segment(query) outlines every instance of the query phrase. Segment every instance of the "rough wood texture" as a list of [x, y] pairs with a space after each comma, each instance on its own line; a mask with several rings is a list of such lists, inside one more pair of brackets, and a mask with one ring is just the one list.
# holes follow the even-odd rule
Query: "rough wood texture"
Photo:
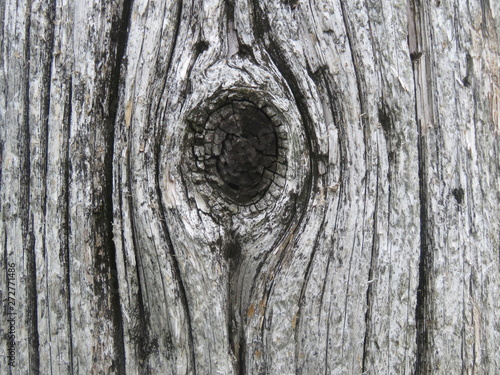
[[[28, 374], [497, 374], [500, 370], [500, 163], [499, 144], [500, 118], [499, 56], [500, 10], [499, 1], [252, 0], [148, 1], [6, 0], [0, 4], [0, 288], [2, 303], [0, 374]], [[9, 365], [9, 295], [15, 286], [15, 367]]]

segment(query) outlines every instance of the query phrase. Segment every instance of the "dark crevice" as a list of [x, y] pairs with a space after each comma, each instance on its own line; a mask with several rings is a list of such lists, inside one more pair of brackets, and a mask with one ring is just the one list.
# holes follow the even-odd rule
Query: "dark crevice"
[[[54, 44], [54, 28], [55, 10], [56, 4], [53, 2], [48, 5], [47, 16], [47, 23], [49, 26], [44, 37], [47, 42], [45, 45], [45, 51], [41, 54], [42, 64], [42, 90], [40, 124], [41, 165], [40, 180], [45, 182], [41, 186], [41, 190], [40, 194], [42, 200], [41, 204], [44, 219], [47, 215], [47, 188], [49, 183], [47, 179], [48, 164], [49, 132], [50, 93], [51, 89], [52, 64]], [[46, 244], [46, 224], [44, 221], [43, 226], [43, 235], [42, 250], [45, 261], [45, 271], [48, 276], [49, 272], [49, 267]], [[52, 348], [49, 345], [50, 365], [50, 370], [52, 374], [53, 363]], [[49, 318], [47, 321], [49, 336], [49, 340], [51, 340], [51, 322]], [[49, 317], [50, 315], [50, 299], [46, 298], [46, 305]], [[47, 276], [46, 281], [46, 290], [49, 291], [49, 279]]]
[[30, 49], [31, 15], [31, 0], [26, 3], [24, 59], [25, 62], [22, 74], [24, 108], [19, 140], [20, 144], [20, 197], [19, 204], [20, 208], [22, 233], [23, 251], [25, 255], [26, 272], [27, 276], [26, 281], [26, 324], [28, 336], [28, 352], [29, 370], [39, 374], [40, 363], [38, 323], [38, 310], [37, 299], [35, 241], [33, 230], [33, 217], [30, 211], [30, 196], [31, 192], [30, 187], [31, 174], [30, 127], [29, 117], [30, 113]]
[[390, 139], [389, 135], [391, 130], [392, 124], [391, 118], [389, 114], [389, 110], [385, 104], [383, 104], [378, 110], [378, 116], [380, 125], [382, 128], [386, 139]]
[[47, 191], [48, 149], [49, 129], [48, 125], [49, 121], [50, 99], [52, 68], [52, 64], [54, 44], [54, 28], [55, 10], [56, 6], [55, 1], [52, 2], [48, 11], [48, 23], [50, 26], [45, 37], [47, 41], [45, 55], [41, 55], [44, 62], [42, 79], [44, 91], [42, 99], [41, 124], [42, 128], [40, 132], [41, 136], [41, 145], [43, 145], [42, 156], [43, 169], [41, 178], [45, 181], [45, 185], [43, 187], [44, 191], [42, 195], [43, 199], [42, 206], [44, 217], [46, 216], [47, 208]]
[[[370, 332], [372, 328], [372, 310], [374, 295], [374, 271], [377, 267], [377, 262], [379, 249], [378, 228], [378, 219], [377, 212], [378, 214], [379, 196], [378, 198], [379, 190], [379, 172], [380, 164], [377, 169], [376, 182], [377, 189], [376, 191], [375, 204], [373, 217], [374, 223], [371, 254], [370, 265], [368, 275], [368, 286], [366, 296], [366, 302], [367, 304], [365, 316], [365, 333], [363, 345], [362, 372], [364, 374], [367, 370], [367, 361], [369, 350]], [[388, 220], [389, 224], [390, 220]]]
[[[329, 351], [330, 345], [327, 344], [330, 342], [330, 329], [331, 319], [328, 319], [326, 325], [326, 341], [327, 343], [325, 351], [325, 356], [324, 365], [325, 369], [324, 371], [324, 375], [328, 375], [331, 373], [328, 371], [329, 367], [328, 365]], [[328, 307], [328, 315], [326, 316], [330, 317], [331, 315], [332, 307], [332, 303], [331, 301]]]
[[[345, 142], [346, 137], [344, 133], [346, 131], [342, 125], [339, 130], [339, 148], [341, 155], [344, 155], [344, 158], [341, 157], [344, 161], [346, 152], [346, 146], [342, 143]], [[327, 91], [327, 97], [333, 99], [336, 97], [328, 81], [326, 73], [322, 70], [321, 74], [325, 83], [326, 93]], [[330, 108], [336, 124], [341, 124], [342, 121], [338, 112], [335, 106], [334, 99], [330, 102]], [[340, 199], [339, 199], [335, 217], [335, 221], [334, 228], [338, 227], [337, 226], [339, 213], [340, 213]], [[334, 252], [330, 251], [327, 263], [327, 267], [325, 273], [328, 274], [331, 262]], [[324, 283], [322, 288], [321, 295], [321, 305], [323, 304], [324, 294], [325, 293], [326, 283]], [[342, 181], [343, 172], [342, 168], [339, 168], [339, 181]], [[342, 195], [343, 185], [344, 184], [340, 184], [338, 194], [340, 196]], [[321, 227], [320, 232], [323, 232], [323, 227]], [[341, 165], [345, 165], [345, 163], [341, 161]]]
[[[379, 252], [378, 219], [379, 194], [380, 168], [380, 161], [378, 159], [376, 179], [376, 191], [375, 204], [373, 218], [374, 223], [373, 232], [370, 265], [368, 276], [368, 285], [366, 298], [367, 308], [365, 316], [365, 321], [366, 327], [363, 348], [362, 373], [368, 372], [368, 365], [367, 360], [370, 353], [370, 332], [372, 328], [372, 312], [374, 296], [374, 289], [376, 281], [374, 278], [374, 270], [378, 268], [377, 263]], [[388, 112], [387, 106], [383, 104], [378, 111], [379, 122], [383, 130], [384, 135], [388, 143], [388, 163], [389, 167], [388, 178], [389, 182], [388, 205], [388, 217], [387, 221], [390, 226], [391, 212], [391, 167], [394, 157], [390, 144], [390, 132], [393, 126], [391, 118]], [[380, 159], [380, 154], [377, 147], [377, 153]], [[388, 232], [388, 239], [390, 237]], [[390, 231], [389, 227], [387, 230]]]
[[[104, 228], [96, 230], [103, 231], [102, 235], [105, 249], [102, 256], [96, 253], [96, 271], [109, 272], [109, 276], [103, 275], [103, 281], [107, 284], [105, 289], [110, 295], [108, 308], [113, 322], [113, 331], [114, 357], [111, 370], [116, 373], [125, 373], [125, 354], [123, 324], [122, 318], [120, 298], [118, 290], [116, 249], [113, 237], [113, 161], [115, 128], [120, 96], [120, 90], [121, 72], [123, 67], [123, 61], [128, 39], [128, 30], [131, 16], [132, 0], [124, 0], [121, 15], [114, 17], [111, 27], [109, 55], [113, 65], [109, 79], [109, 103], [108, 114], [105, 120], [105, 126], [104, 133], [106, 148], [104, 159], [103, 194], [103, 213], [96, 219], [104, 224]], [[101, 282], [97, 281], [97, 286]]]
[[[309, 152], [310, 166], [310, 172], [306, 179], [305, 186], [297, 200], [303, 208], [311, 196], [317, 192], [312, 190], [317, 188], [317, 181], [319, 177], [318, 166], [318, 156], [315, 151], [319, 149], [317, 143], [314, 130], [314, 125], [309, 113], [307, 102], [304, 96], [301, 92], [300, 86], [286, 60], [282, 55], [278, 44], [271, 38], [269, 42], [269, 46], [268, 51], [272, 61], [282, 76], [290, 87], [290, 91], [299, 111], [304, 126], [306, 145]], [[269, 19], [263, 15], [258, 3], [254, 0], [253, 8], [254, 10], [254, 17], [253, 22], [256, 31], [256, 35], [261, 41], [263, 45], [263, 39], [266, 30], [270, 30]], [[303, 209], [297, 224], [298, 227], [305, 216], [307, 210]], [[289, 231], [284, 231], [284, 236]]]
[[[425, 50], [425, 5], [418, 0], [409, 0], [408, 7], [408, 43], [410, 55], [412, 62], [414, 82], [415, 112], [415, 118], [418, 135], [417, 145], [418, 161], [420, 216], [420, 247], [419, 280], [417, 289], [415, 317], [416, 321], [416, 346], [415, 375], [425, 375], [433, 373], [429, 366], [430, 342], [430, 325], [432, 321], [431, 290], [431, 275], [433, 259], [432, 249], [428, 231], [428, 224], [430, 217], [428, 211], [428, 184], [425, 143], [425, 135], [423, 134], [419, 108], [426, 103], [419, 103], [420, 94], [419, 87], [420, 64], [425, 64], [428, 70], [429, 62], [429, 55], [422, 56], [421, 52]], [[418, 59], [413, 58], [417, 53]]]
[[[186, 78], [184, 87], [180, 91], [180, 97], [186, 98], [187, 95], [192, 93], [192, 88], [191, 77], [192, 71], [200, 55], [207, 51], [210, 46], [209, 42], [204, 40], [200, 40], [194, 44], [193, 52], [193, 56], [190, 60], [189, 65], [187, 69]], [[170, 71], [168, 67], [167, 72]]]
[[471, 86], [471, 82], [473, 78], [473, 59], [469, 53], [467, 53], [466, 56], [466, 74], [462, 80], [462, 82], [465, 87], [469, 87]]
[[[141, 365], [141, 374], [150, 374], [151, 370], [147, 366], [147, 358], [149, 355], [149, 337], [148, 322], [150, 318], [149, 311], [146, 311], [144, 304], [143, 284], [145, 283], [145, 278], [142, 271], [141, 273], [142, 264], [141, 259], [138, 253], [139, 246], [135, 229], [136, 225], [133, 213], [134, 211], [134, 203], [132, 195], [129, 193], [126, 197], [128, 207], [128, 211], [133, 214], [130, 215], [131, 234], [134, 251], [136, 271], [138, 282], [137, 304], [138, 308], [137, 319], [138, 321], [132, 329], [132, 339], [134, 342], [137, 356]], [[132, 185], [131, 180], [132, 172], [130, 167], [131, 163], [130, 156], [130, 152], [127, 152], [127, 160], [126, 164], [127, 168], [127, 186], [129, 192]], [[120, 201], [122, 201], [122, 191], [120, 188]], [[120, 210], [121, 214], [124, 210]]]
[[[194, 47], [195, 49], [195, 56], [197, 57], [208, 49], [210, 45], [209, 42], [208, 42], [204, 40], [201, 40], [197, 42]], [[196, 57], [194, 60], [196, 61]], [[189, 74], [188, 75], [189, 77]]]
[[411, 53], [410, 54], [410, 58], [412, 62], [417, 61], [423, 56], [423, 52], [413, 52]]
[[463, 203], [464, 199], [464, 189], [460, 187], [459, 187], [452, 190], [452, 194], [459, 205], [460, 205]]
[[[417, 291], [416, 308], [416, 324], [417, 328], [416, 337], [417, 343], [416, 364], [415, 375], [427, 374], [427, 357], [429, 350], [429, 334], [427, 321], [431, 321], [428, 315], [428, 309], [430, 288], [429, 283], [428, 272], [431, 268], [431, 256], [428, 242], [427, 227], [428, 216], [427, 207], [427, 194], [425, 167], [425, 162], [422, 147], [422, 136], [420, 133], [419, 138], [418, 152], [419, 164], [419, 189], [420, 211], [420, 242], [421, 240], [419, 271], [419, 283]], [[420, 132], [420, 123], [419, 125], [419, 134]]]
[[70, 373], [74, 374], [73, 345], [72, 318], [71, 309], [71, 283], [70, 260], [70, 250], [69, 246], [70, 240], [70, 201], [71, 197], [70, 190], [70, 180], [71, 168], [70, 157], [71, 157], [69, 144], [70, 136], [70, 129], [72, 109], [72, 77], [68, 76], [68, 96], [63, 115], [63, 136], [65, 140], [64, 146], [66, 155], [63, 168], [64, 171], [62, 193], [65, 203], [61, 235], [61, 264], [64, 274], [64, 280], [67, 296], [67, 319], [69, 326], [69, 347]]
[[236, 233], [232, 230], [227, 236], [227, 242], [222, 249], [222, 253], [227, 261], [229, 266], [227, 291], [228, 295], [227, 324], [229, 342], [229, 346], [235, 359], [234, 368], [235, 374], [240, 375], [245, 375], [245, 365], [246, 355], [245, 328], [243, 324], [244, 316], [241, 310], [241, 297], [239, 294], [238, 276], [242, 263], [242, 259], [241, 255], [242, 249], [241, 245], [236, 237]]
[[[428, 271], [432, 269], [431, 267], [432, 255], [430, 251], [428, 240], [428, 228], [427, 228], [429, 217], [427, 210], [428, 198], [425, 154], [424, 145], [424, 136], [422, 133], [422, 127], [420, 119], [418, 117], [418, 103], [416, 98], [415, 105], [416, 120], [418, 131], [418, 157], [419, 169], [418, 173], [419, 179], [420, 224], [420, 252], [419, 275], [419, 284], [417, 289], [416, 306], [416, 326], [417, 330], [416, 335], [417, 346], [415, 370], [415, 375], [423, 375], [428, 373], [428, 369], [429, 335], [427, 321], [431, 322], [428, 314], [428, 308], [430, 291]], [[418, 85], [415, 79], [415, 97], [418, 98]]]
[[239, 48], [238, 55], [242, 58], [248, 58], [253, 64], [257, 65], [257, 62], [255, 58], [252, 46], [247, 45], [240, 42], [239, 43]]
[[246, 348], [246, 342], [243, 328], [239, 338], [239, 342], [238, 361], [237, 374], [240, 375], [244, 375], [246, 374], [246, 370], [245, 363], [247, 351]]
[[[298, 309], [296, 321], [296, 327], [298, 327], [302, 317], [302, 308], [305, 304], [306, 294], [307, 287], [314, 270], [314, 262], [316, 251], [313, 250], [308, 263], [305, 270], [305, 276], [300, 293], [299, 298]], [[327, 283], [325, 282], [322, 287], [320, 301], [320, 305], [322, 305], [324, 296], [325, 288]], [[324, 225], [325, 227], [326, 217], [324, 215], [322, 221], [319, 227], [320, 228], [319, 233], [323, 233]], [[316, 236], [312, 249], [318, 249], [318, 245], [320, 240], [320, 236]], [[325, 278], [328, 274], [332, 253], [330, 253], [325, 272]], [[295, 335], [295, 342], [298, 343], [300, 338], [299, 337], [299, 329], [296, 329], [294, 333]], [[299, 347], [300, 346], [296, 345], [296, 356], [295, 360], [299, 359]]]
[[283, 0], [281, 1], [292, 9], [290, 10], [295, 10], [299, 5], [299, 0]]

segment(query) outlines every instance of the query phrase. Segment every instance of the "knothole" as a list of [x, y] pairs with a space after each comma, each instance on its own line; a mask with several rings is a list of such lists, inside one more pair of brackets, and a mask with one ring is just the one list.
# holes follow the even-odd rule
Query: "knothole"
[[218, 194], [224, 201], [240, 207], [254, 205], [264, 197], [274, 183], [275, 190], [283, 188], [283, 180], [286, 170], [285, 156], [283, 154], [283, 135], [278, 128], [282, 125], [273, 121], [273, 113], [267, 108], [262, 108], [248, 100], [232, 98], [225, 101], [204, 112], [205, 116], [199, 116], [193, 125], [194, 132], [191, 137], [193, 164], [198, 174], [204, 175], [204, 181], [210, 186], [209, 190]]

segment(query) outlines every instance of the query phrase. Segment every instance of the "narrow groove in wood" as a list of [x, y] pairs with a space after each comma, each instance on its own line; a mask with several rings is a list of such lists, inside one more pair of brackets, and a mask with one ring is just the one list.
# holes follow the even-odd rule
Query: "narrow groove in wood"
[[22, 251], [24, 252], [26, 261], [26, 319], [25, 323], [27, 328], [29, 342], [28, 347], [29, 369], [38, 374], [40, 367], [39, 338], [38, 329], [38, 312], [36, 278], [37, 280], [36, 270], [35, 243], [33, 229], [33, 221], [30, 208], [30, 195], [31, 163], [30, 140], [30, 123], [29, 119], [30, 109], [30, 42], [31, 20], [31, 0], [28, 0], [26, 5], [24, 59], [27, 63], [24, 66], [22, 81], [24, 85], [23, 90], [23, 97], [24, 103], [22, 125], [20, 139], [20, 209], [22, 221], [23, 247]]
[[[421, 72], [420, 64], [427, 63], [428, 56], [424, 56], [422, 62], [420, 58], [412, 61], [414, 84], [415, 106], [415, 118], [418, 136], [417, 152], [418, 156], [418, 163], [420, 218], [420, 243], [419, 278], [417, 290], [415, 315], [416, 323], [416, 346], [415, 375], [426, 375], [430, 373], [430, 338], [429, 323], [433, 320], [430, 315], [431, 309], [430, 271], [432, 271], [433, 255], [430, 249], [428, 223], [430, 219], [428, 211], [429, 197], [427, 178], [427, 156], [425, 150], [425, 138], [420, 117], [420, 110], [427, 104], [420, 102], [419, 98], [423, 97], [429, 93], [421, 93]], [[420, 29], [425, 22], [425, 6], [417, 0], [409, 0], [408, 25], [409, 42], [408, 44], [410, 56], [423, 52], [426, 37], [425, 31]]]
[[[46, 182], [42, 186], [43, 192], [42, 194], [43, 200], [42, 204], [43, 216], [46, 217], [47, 209], [47, 173], [48, 169], [49, 123], [49, 116], [51, 100], [52, 67], [52, 63], [54, 51], [55, 25], [54, 26], [56, 4], [54, 0], [48, 8], [48, 21], [49, 27], [45, 39], [47, 40], [46, 49], [44, 56], [44, 62], [42, 78], [43, 90], [41, 118], [41, 143], [43, 148], [41, 154], [43, 159], [42, 163], [43, 167], [41, 179]], [[45, 237], [45, 223], [44, 226], [44, 239]]]
[[69, 347], [70, 373], [74, 374], [73, 341], [72, 308], [71, 288], [70, 241], [71, 232], [70, 227], [71, 218], [70, 215], [70, 195], [71, 157], [69, 144], [71, 136], [70, 131], [70, 126], [72, 119], [72, 101], [73, 97], [72, 82], [72, 76], [69, 74], [67, 78], [68, 96], [66, 105], [64, 106], [65, 110], [63, 117], [63, 133], [64, 143], [63, 147], [66, 156], [64, 160], [64, 164], [63, 168], [64, 172], [62, 192], [65, 204], [63, 215], [62, 231], [61, 236], [61, 248], [65, 252], [60, 255], [62, 259], [62, 265], [67, 296], [67, 319], [69, 327]]
[[105, 235], [106, 257], [103, 261], [109, 270], [111, 276], [107, 281], [108, 289], [111, 294], [110, 303], [113, 325], [113, 340], [115, 357], [113, 363], [113, 371], [119, 374], [125, 373], [125, 347], [122, 315], [120, 297], [118, 290], [116, 249], [113, 237], [113, 217], [114, 213], [113, 200], [113, 154], [115, 146], [115, 127], [120, 96], [120, 80], [123, 64], [123, 58], [126, 50], [128, 38], [128, 31], [132, 8], [132, 0], [124, 0], [120, 17], [115, 20], [111, 26], [111, 52], [114, 56], [113, 66], [110, 79], [109, 107], [108, 111], [109, 115], [105, 132], [106, 151], [104, 157], [104, 179], [103, 194], [105, 215], [104, 219], [106, 224]]
[[[42, 77], [40, 127], [40, 142], [41, 148], [40, 153], [42, 167], [39, 175], [40, 180], [45, 182], [41, 186], [41, 205], [43, 218], [47, 218], [48, 184], [49, 186], [48, 175], [48, 169], [49, 159], [48, 155], [49, 149], [49, 116], [51, 100], [52, 67], [53, 55], [54, 51], [55, 13], [56, 6], [55, 1], [48, 5], [47, 14], [47, 21], [48, 27], [46, 34], [43, 38], [48, 42], [45, 45], [45, 50], [42, 54], [43, 59], [42, 64]], [[46, 276], [45, 285], [47, 296], [45, 303], [48, 317], [47, 321], [49, 342], [52, 342], [51, 313], [50, 283], [50, 278]], [[43, 240], [42, 247], [43, 257], [45, 261], [45, 274], [49, 275], [50, 264], [47, 252], [47, 244], [45, 240], [47, 237], [46, 219], [43, 222]], [[49, 344], [50, 371], [53, 372], [53, 357], [52, 346]]]
[[[167, 83], [167, 77], [172, 65], [172, 61], [174, 56], [174, 52], [176, 49], [179, 36], [180, 28], [182, 19], [183, 9], [184, 4], [183, 0], [177, 0], [177, 11], [175, 24], [174, 28], [175, 28], [173, 39], [170, 50], [168, 53], [169, 55], [165, 71], [165, 79], [164, 77], [162, 88], [160, 92], [160, 97], [163, 99]], [[160, 119], [159, 111], [162, 106], [158, 105], [155, 111], [154, 115], [154, 119]], [[132, 4], [133, 0], [126, 0]], [[162, 139], [160, 135], [159, 139]]]
[[[429, 218], [427, 210], [427, 190], [425, 178], [425, 170], [426, 166], [425, 159], [422, 148], [422, 141], [420, 138], [418, 147], [419, 161], [420, 211], [420, 238], [421, 242], [419, 272], [419, 282], [417, 291], [416, 316], [417, 333], [416, 334], [417, 347], [416, 360], [416, 369], [415, 374], [422, 375], [428, 374], [427, 368], [428, 364], [429, 340], [429, 332], [427, 324], [430, 319], [427, 313], [430, 295], [428, 273], [431, 268], [432, 255], [429, 250], [428, 242], [427, 238], [428, 234], [427, 225]], [[420, 132], [420, 124], [419, 126], [419, 134]], [[423, 136], [419, 135], [419, 138]]]
[[372, 328], [372, 309], [374, 297], [373, 283], [374, 271], [377, 267], [376, 266], [378, 255], [378, 246], [379, 246], [377, 233], [378, 229], [378, 219], [377, 214], [379, 201], [378, 196], [379, 192], [378, 188], [379, 184], [379, 172], [377, 167], [377, 184], [376, 182], [377, 189], [374, 210], [374, 224], [372, 240], [372, 244], [370, 264], [368, 274], [368, 285], [366, 295], [366, 303], [367, 305], [365, 315], [365, 333], [363, 345], [362, 372], [364, 374], [367, 370], [367, 359], [369, 352], [370, 332]]
[[[133, 252], [135, 259], [135, 270], [138, 278], [137, 289], [137, 307], [138, 311], [137, 318], [138, 322], [133, 325], [131, 336], [134, 343], [134, 346], [141, 371], [146, 374], [150, 373], [147, 366], [148, 349], [149, 345], [148, 328], [148, 322], [149, 316], [145, 309], [144, 302], [143, 284], [145, 279], [141, 259], [138, 252], [139, 246], [135, 229], [136, 225], [135, 216], [129, 214], [132, 242]], [[132, 185], [132, 177], [130, 152], [127, 152], [127, 159], [126, 163], [127, 173], [127, 189], [130, 193]], [[129, 193], [125, 198], [129, 213], [134, 213], [134, 203], [132, 194]], [[122, 200], [122, 189], [120, 189], [120, 197]]]

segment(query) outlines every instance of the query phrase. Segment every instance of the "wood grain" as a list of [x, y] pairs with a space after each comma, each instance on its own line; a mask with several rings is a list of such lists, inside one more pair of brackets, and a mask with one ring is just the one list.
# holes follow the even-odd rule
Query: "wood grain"
[[[7, 269], [15, 263], [16, 313], [16, 367], [11, 366], [3, 348], [0, 353], [0, 373], [17, 374], [494, 374], [500, 371], [500, 256], [499, 55], [500, 9], [497, 1], [288, 1], [255, 0], [137, 1], [7, 0], [0, 5], [0, 265], [0, 291], [4, 312], [9, 284]], [[7, 348], [7, 313], [2, 314], [0, 347]]]

